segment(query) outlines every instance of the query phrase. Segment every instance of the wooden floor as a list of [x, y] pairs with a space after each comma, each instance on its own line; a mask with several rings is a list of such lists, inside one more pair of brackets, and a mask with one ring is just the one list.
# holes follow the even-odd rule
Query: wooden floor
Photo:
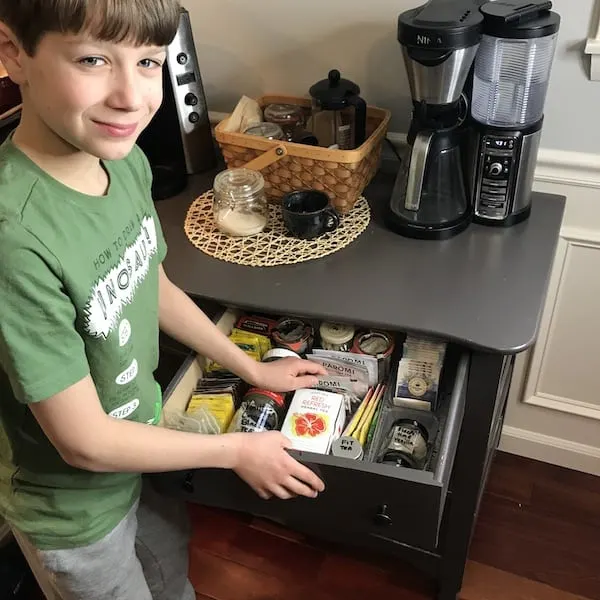
[[[482, 506], [472, 546], [461, 600], [600, 600], [600, 479], [533, 461], [500, 453], [496, 459]], [[191, 576], [199, 599], [228, 600], [427, 600], [434, 597], [431, 585], [417, 572], [396, 562], [378, 560], [324, 544], [245, 516], [199, 507], [192, 507], [194, 531], [191, 553]]]

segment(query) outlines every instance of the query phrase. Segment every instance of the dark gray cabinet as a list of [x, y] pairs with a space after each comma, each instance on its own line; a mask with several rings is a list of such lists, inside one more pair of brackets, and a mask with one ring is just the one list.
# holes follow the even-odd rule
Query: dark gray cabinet
[[[347, 248], [323, 259], [286, 267], [250, 268], [213, 259], [196, 250], [186, 237], [182, 226], [191, 200], [211, 186], [214, 173], [191, 179], [189, 189], [179, 196], [156, 205], [169, 250], [164, 269], [172, 280], [200, 303], [318, 319], [336, 320], [393, 331], [435, 335], [451, 343], [454, 361], [443, 387], [444, 396], [439, 415], [439, 433], [433, 458], [424, 472], [398, 469], [366, 461], [356, 462], [308, 453], [293, 453], [324, 479], [328, 489], [315, 500], [263, 501], [231, 472], [210, 469], [155, 475], [152, 480], [166, 494], [181, 495], [191, 501], [252, 513], [323, 538], [396, 556], [417, 566], [438, 582], [438, 600], [455, 600], [460, 588], [474, 525], [492, 459], [500, 437], [515, 355], [532, 346], [536, 339], [566, 199], [534, 192], [530, 219], [508, 230], [474, 225], [457, 237], [441, 242], [408, 240], [385, 229], [381, 216], [396, 178], [397, 164], [384, 162], [365, 194], [373, 210], [369, 229]], [[201, 370], [196, 357], [190, 357], [165, 391], [165, 409], [184, 406]]]

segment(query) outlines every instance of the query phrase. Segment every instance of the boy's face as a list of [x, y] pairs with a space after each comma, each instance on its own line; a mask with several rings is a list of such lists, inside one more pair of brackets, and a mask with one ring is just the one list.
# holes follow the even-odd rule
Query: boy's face
[[100, 42], [83, 35], [70, 35], [51, 33], [43, 37], [33, 58], [22, 54], [21, 72], [23, 91], [27, 98], [27, 104], [40, 122], [39, 126], [50, 136], [56, 136], [74, 148], [104, 160], [115, 160], [127, 156], [140, 134], [154, 116], [162, 101], [162, 68], [166, 55], [164, 48]]

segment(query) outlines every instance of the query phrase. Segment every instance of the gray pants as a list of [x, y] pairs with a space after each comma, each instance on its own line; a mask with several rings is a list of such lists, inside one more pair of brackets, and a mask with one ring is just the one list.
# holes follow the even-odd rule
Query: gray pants
[[18, 530], [13, 532], [47, 600], [195, 600], [195, 593], [188, 579], [188, 562], [189, 524], [185, 507], [176, 501], [162, 498], [145, 481], [140, 499], [121, 523], [102, 540], [84, 547], [66, 550], [38, 551]]

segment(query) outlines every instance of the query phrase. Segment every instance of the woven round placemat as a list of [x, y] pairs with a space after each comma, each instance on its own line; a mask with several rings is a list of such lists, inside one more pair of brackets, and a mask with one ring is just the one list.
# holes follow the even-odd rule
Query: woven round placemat
[[366, 230], [370, 222], [371, 214], [367, 200], [362, 195], [349, 213], [340, 216], [340, 225], [333, 231], [312, 240], [302, 240], [289, 235], [282, 220], [280, 204], [269, 204], [270, 217], [267, 229], [257, 235], [246, 237], [232, 237], [221, 233], [216, 227], [213, 216], [213, 191], [211, 190], [195, 200], [188, 210], [184, 226], [187, 237], [196, 248], [212, 257], [228, 262], [248, 266], [265, 267], [300, 263], [329, 255], [347, 246]]

